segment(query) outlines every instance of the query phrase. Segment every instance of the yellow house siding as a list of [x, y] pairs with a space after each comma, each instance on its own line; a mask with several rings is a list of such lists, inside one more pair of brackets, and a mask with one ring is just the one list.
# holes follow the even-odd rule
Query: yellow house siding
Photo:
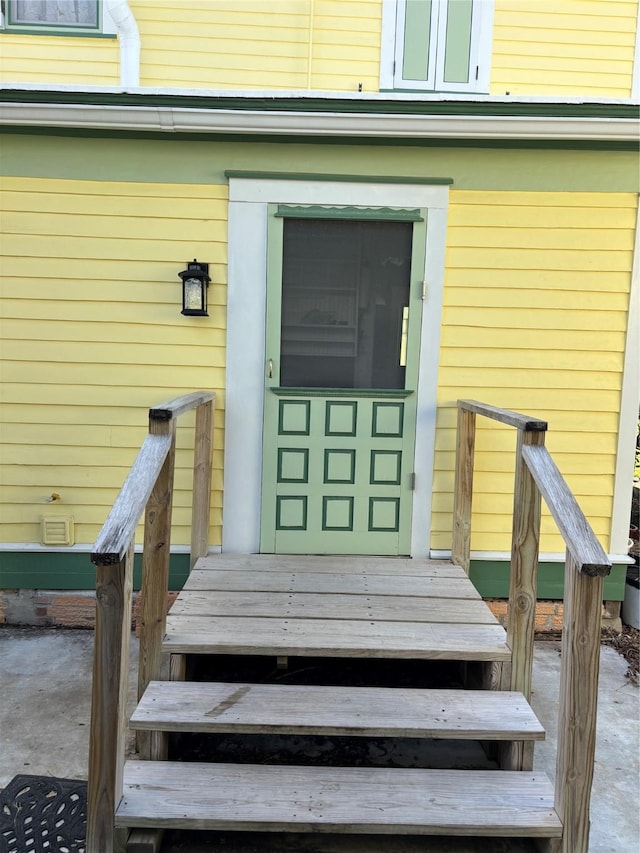
[[7, 82], [52, 83], [115, 86], [119, 84], [119, 47], [117, 39], [69, 37], [0, 33], [0, 81]]
[[631, 92], [638, 9], [638, 0], [526, 0], [496, 0], [495, 7], [491, 94], [577, 95], [628, 98]]
[[[198, 0], [184, 0], [178, 6], [138, 0], [130, 4], [138, 21], [142, 42], [141, 85], [196, 88], [305, 89], [356, 90], [360, 81], [367, 90], [376, 90], [378, 81], [381, 14], [381, 5], [375, 0], [280, 0], [268, 4], [260, 0], [244, 0], [240, 2], [202, 2]], [[189, 62], [185, 62], [185, 43], [188, 47]]]
[[[4, 178], [2, 202], [3, 340], [2, 483], [0, 514], [3, 542], [38, 542], [40, 517], [44, 512], [74, 515], [76, 542], [92, 544], [146, 433], [146, 408], [188, 390], [209, 389], [217, 392], [211, 543], [220, 543], [221, 529], [225, 339], [227, 186], [211, 186]], [[181, 317], [179, 270], [194, 256], [211, 263], [210, 318]], [[190, 474], [193, 414], [178, 435], [174, 544], [188, 544]], [[45, 503], [52, 491], [61, 494], [61, 502]]]
[[[432, 548], [450, 547], [456, 399], [475, 398], [549, 420], [547, 444], [604, 546], [608, 548], [627, 316], [637, 199], [634, 194], [477, 192], [452, 191], [448, 232], [438, 397], [439, 407], [436, 449]], [[510, 546], [510, 515], [512, 510], [514, 431], [478, 418], [472, 550], [508, 551]], [[562, 552], [564, 547], [551, 519], [544, 513], [542, 552]]]

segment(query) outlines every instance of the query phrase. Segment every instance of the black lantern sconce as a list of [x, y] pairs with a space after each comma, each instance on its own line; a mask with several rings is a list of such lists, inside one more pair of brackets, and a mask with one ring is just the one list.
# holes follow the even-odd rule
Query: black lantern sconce
[[187, 268], [178, 274], [182, 281], [182, 314], [193, 316], [208, 316], [207, 305], [207, 296], [208, 286], [211, 280], [209, 276], [209, 263], [200, 263], [195, 259], [187, 264]]

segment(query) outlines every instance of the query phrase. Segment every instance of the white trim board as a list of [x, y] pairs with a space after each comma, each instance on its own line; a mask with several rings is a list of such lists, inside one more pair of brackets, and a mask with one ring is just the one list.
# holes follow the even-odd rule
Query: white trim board
[[436, 413], [436, 396], [447, 211], [449, 195], [449, 186], [309, 181], [233, 178], [229, 179], [229, 241], [225, 439], [223, 519], [223, 552], [254, 553], [259, 551], [265, 356], [267, 209], [269, 203], [310, 204], [427, 208], [427, 251], [423, 277], [428, 283], [422, 326], [415, 465], [418, 473], [413, 500], [412, 538], [411, 552], [413, 557], [427, 557], [429, 548]]
[[233, 110], [159, 106], [112, 106], [108, 105], [4, 103], [0, 108], [0, 125], [51, 128], [59, 127], [130, 130], [174, 133], [264, 134], [276, 137], [283, 135], [315, 136], [322, 135], [339, 138], [442, 139], [626, 141], [636, 142], [638, 137], [638, 121], [634, 118], [526, 116], [439, 115], [409, 115], [401, 113], [329, 112]]
[[[46, 554], [51, 553], [82, 553], [91, 554], [95, 545], [88, 543], [78, 543], [68, 546], [47, 546], [37, 543], [15, 542], [7, 542], [5, 543], [0, 543], [0, 553], [7, 552], [36, 553]], [[170, 548], [170, 554], [190, 554], [190, 545], [172, 545]], [[214, 554], [222, 552], [220, 546], [210, 546], [208, 550], [208, 554]], [[143, 544], [135, 544], [134, 553], [143, 553]]]
[[[501, 551], [471, 551], [470, 556], [471, 560], [483, 562], [511, 562], [511, 552]], [[538, 558], [538, 563], [559, 563], [564, 564], [566, 561], [566, 553], [554, 552], [541, 552]], [[626, 554], [609, 553], [607, 556], [612, 565], [630, 564], [634, 561]], [[428, 555], [430, 559], [439, 560], [452, 560], [452, 554], [450, 550], [442, 549], [431, 549]]]
[[636, 215], [636, 227], [627, 327], [618, 431], [618, 441], [613, 501], [610, 546], [611, 550], [622, 551], [628, 546], [630, 510], [632, 496], [634, 464], [638, 417], [640, 405], [640, 205]]

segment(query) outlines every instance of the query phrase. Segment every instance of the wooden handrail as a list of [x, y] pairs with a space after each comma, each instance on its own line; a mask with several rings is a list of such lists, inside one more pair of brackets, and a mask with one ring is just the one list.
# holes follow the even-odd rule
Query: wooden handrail
[[[96, 587], [96, 606], [87, 813], [87, 853], [111, 853], [113, 847], [115, 810], [122, 795], [122, 775], [126, 729], [126, 701], [128, 690], [129, 641], [131, 630], [133, 561], [135, 531], [144, 512], [145, 518], [142, 563], [139, 675], [139, 692], [143, 691], [149, 681], [160, 677], [161, 645], [165, 631], [169, 568], [176, 429], [177, 417], [192, 409], [196, 409], [191, 537], [191, 568], [197, 558], [207, 553], [211, 481], [213, 415], [215, 396], [212, 392], [195, 392], [171, 400], [149, 410], [149, 431], [94, 546], [90, 559], [97, 566]], [[147, 744], [150, 753], [163, 751], [162, 742]]]
[[150, 409], [149, 414], [150, 420], [169, 420], [178, 418], [181, 414], [214, 400], [215, 396], [212, 392], [194, 392], [173, 399]]
[[611, 573], [611, 563], [597, 539], [571, 491], [548, 451], [545, 447], [525, 446], [522, 450], [522, 454], [553, 517], [565, 542], [567, 548], [580, 572], [590, 576], [605, 576]]
[[[563, 835], [560, 844], [547, 848], [556, 853], [588, 853], [589, 805], [595, 753], [595, 738], [603, 577], [611, 572], [611, 564], [567, 484], [544, 445], [546, 421], [473, 401], [458, 401], [458, 420], [452, 558], [469, 572], [470, 558], [471, 521], [476, 414], [516, 427], [518, 431], [516, 454], [507, 640], [512, 652], [510, 671], [502, 671], [501, 688], [520, 691], [530, 699], [539, 549], [541, 497], [545, 501], [566, 544], [565, 582], [557, 762], [555, 786], [555, 808], [563, 824]], [[512, 769], [531, 769], [533, 756], [523, 743], [512, 743], [501, 754], [502, 765]]]
[[508, 425], [527, 431], [546, 431], [548, 427], [547, 422], [527, 415], [508, 410], [471, 400], [459, 400], [458, 407], [463, 410], [479, 414], [502, 423]]
[[147, 435], [121, 490], [100, 532], [91, 555], [91, 561], [96, 565], [112, 565], [122, 560], [129, 546], [171, 445], [171, 437], [167, 435]]

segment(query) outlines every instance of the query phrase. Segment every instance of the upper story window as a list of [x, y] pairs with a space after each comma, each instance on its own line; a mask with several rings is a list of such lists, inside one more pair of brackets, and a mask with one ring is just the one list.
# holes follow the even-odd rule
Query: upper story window
[[21, 32], [51, 34], [65, 34], [89, 35], [116, 34], [115, 26], [102, 0], [2, 0], [2, 28], [7, 32]]
[[417, 90], [437, 92], [467, 92], [488, 93], [489, 89], [493, 16], [493, 0], [383, 0], [383, 24], [380, 89]]

